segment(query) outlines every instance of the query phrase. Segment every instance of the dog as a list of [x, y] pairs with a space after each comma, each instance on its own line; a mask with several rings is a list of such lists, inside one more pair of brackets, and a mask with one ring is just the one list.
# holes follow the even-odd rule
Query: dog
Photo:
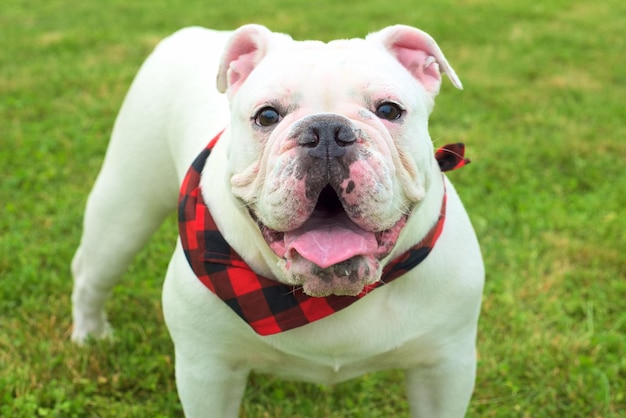
[[459, 90], [462, 84], [433, 38], [418, 29], [400, 25], [388, 27], [363, 38], [328, 42], [298, 41], [253, 23], [231, 32], [186, 27], [162, 41], [140, 69], [117, 116], [103, 166], [87, 201], [81, 243], [73, 259], [73, 341], [111, 336], [103, 305], [122, 273], [167, 215], [178, 209], [179, 238], [166, 274], [162, 299], [166, 324], [174, 343], [177, 389], [186, 417], [237, 417], [249, 372], [270, 373], [283, 378], [331, 384], [375, 371], [398, 368], [405, 371], [409, 407], [413, 417], [456, 417], [465, 415], [473, 390], [476, 371], [476, 339], [484, 276], [480, 247], [468, 216], [452, 184], [442, 172], [466, 164], [461, 143], [434, 150], [427, 124], [444, 73]]

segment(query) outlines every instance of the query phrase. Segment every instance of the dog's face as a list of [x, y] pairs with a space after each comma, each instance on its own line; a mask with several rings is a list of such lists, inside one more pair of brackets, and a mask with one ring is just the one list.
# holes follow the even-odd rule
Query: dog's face
[[362, 39], [330, 42], [295, 42], [284, 35], [274, 34], [259, 26], [246, 26], [235, 34], [224, 56], [217, 84], [230, 97], [232, 117], [230, 158], [232, 193], [244, 202], [268, 246], [273, 250], [284, 272], [283, 282], [299, 286], [311, 296], [355, 295], [380, 278], [382, 260], [391, 252], [414, 209], [426, 192], [435, 162], [428, 132], [428, 118], [441, 82], [440, 67], [460, 88], [460, 83], [433, 40], [421, 31], [406, 27], [391, 27]]

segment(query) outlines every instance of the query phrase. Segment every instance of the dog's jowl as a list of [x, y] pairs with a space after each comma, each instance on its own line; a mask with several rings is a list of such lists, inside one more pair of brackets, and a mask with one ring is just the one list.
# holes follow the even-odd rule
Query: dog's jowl
[[428, 120], [445, 74], [458, 89], [462, 84], [434, 40], [428, 34], [407, 26], [391, 26], [361, 39], [299, 42], [258, 25], [247, 25], [231, 33], [197, 28], [183, 29], [161, 42], [139, 71], [117, 118], [105, 161], [87, 203], [82, 240], [73, 261], [73, 339], [80, 343], [90, 336], [100, 338], [111, 334], [104, 310], [105, 300], [133, 258], [169, 213], [178, 210], [179, 238], [164, 281], [163, 303], [166, 322], [175, 346], [177, 388], [187, 417], [237, 417], [248, 374], [253, 371], [304, 381], [334, 383], [380, 369], [404, 369], [411, 414], [416, 417], [463, 417], [472, 393], [476, 371], [476, 336], [484, 274], [479, 245], [464, 207], [444, 171], [466, 164], [462, 143], [434, 149], [428, 130]]

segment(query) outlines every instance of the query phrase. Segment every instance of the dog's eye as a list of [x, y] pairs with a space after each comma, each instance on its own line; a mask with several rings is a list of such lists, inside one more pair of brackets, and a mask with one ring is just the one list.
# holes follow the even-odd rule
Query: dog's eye
[[264, 107], [257, 112], [254, 119], [257, 125], [263, 127], [268, 127], [273, 125], [277, 123], [281, 120], [281, 116], [277, 110], [271, 107]]
[[403, 110], [400, 106], [394, 103], [388, 102], [384, 102], [378, 106], [375, 113], [379, 118], [387, 120], [397, 120], [402, 116]]

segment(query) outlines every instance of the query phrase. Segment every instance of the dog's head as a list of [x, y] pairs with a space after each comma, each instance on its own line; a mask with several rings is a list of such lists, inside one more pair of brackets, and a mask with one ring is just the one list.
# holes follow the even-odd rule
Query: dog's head
[[226, 48], [218, 76], [218, 88], [229, 96], [231, 113], [229, 161], [233, 194], [243, 201], [268, 246], [273, 250], [284, 273], [280, 280], [303, 288], [305, 293], [314, 296], [359, 294], [365, 286], [379, 280], [382, 268], [380, 261], [390, 253], [413, 210], [426, 194], [430, 177], [437, 171], [428, 130], [428, 118], [441, 84], [441, 73], [446, 73], [456, 87], [461, 88], [461, 83], [433, 39], [424, 32], [405, 26], [392, 26], [361, 39], [335, 41], [326, 43], [316, 41], [296, 42], [286, 35], [273, 33], [260, 25], [247, 25], [236, 31]]

